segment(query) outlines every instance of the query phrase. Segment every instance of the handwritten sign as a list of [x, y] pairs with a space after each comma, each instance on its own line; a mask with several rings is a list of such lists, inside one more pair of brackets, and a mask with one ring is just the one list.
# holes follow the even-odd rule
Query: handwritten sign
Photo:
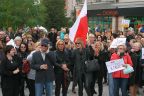
[[125, 45], [126, 43], [126, 38], [117, 38], [113, 40], [110, 46], [110, 48], [117, 48], [117, 46], [121, 45]]
[[142, 59], [144, 59], [144, 48], [142, 48]]
[[108, 73], [117, 72], [115, 71], [123, 70], [124, 69], [123, 64], [124, 66], [124, 60], [122, 59], [116, 59], [118, 60], [113, 60], [106, 62], [107, 70], [108, 68]]

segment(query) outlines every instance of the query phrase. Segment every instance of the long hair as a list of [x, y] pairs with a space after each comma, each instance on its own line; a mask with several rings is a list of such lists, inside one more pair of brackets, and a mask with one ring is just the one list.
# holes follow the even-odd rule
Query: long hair
[[79, 42], [82, 46], [82, 48], [86, 47], [84, 45], [84, 41], [80, 38], [76, 38], [75, 42]]

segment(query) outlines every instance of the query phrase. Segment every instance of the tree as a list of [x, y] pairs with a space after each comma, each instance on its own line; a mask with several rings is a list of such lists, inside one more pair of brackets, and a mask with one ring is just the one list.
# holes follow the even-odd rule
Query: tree
[[46, 14], [45, 15], [45, 10], [46, 10], [44, 5], [42, 1], [40, 4], [36, 5], [34, 5], [34, 0], [0, 0], [0, 27], [6, 27], [11, 26], [16, 28], [22, 25], [22, 26], [25, 25], [30, 26], [43, 25], [45, 20]]
[[62, 27], [68, 26], [67, 25], [66, 10], [64, 9], [65, 5], [65, 0], [44, 0], [47, 11], [47, 18], [45, 23], [46, 23], [47, 28], [56, 27], [54, 28], [60, 29]]

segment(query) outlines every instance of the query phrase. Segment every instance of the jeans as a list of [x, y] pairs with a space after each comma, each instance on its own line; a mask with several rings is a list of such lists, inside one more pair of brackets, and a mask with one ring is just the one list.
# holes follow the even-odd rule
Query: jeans
[[114, 96], [114, 83], [113, 78], [111, 73], [108, 73], [108, 78], [109, 90], [109, 96]]
[[121, 88], [122, 96], [128, 96], [127, 92], [128, 78], [113, 78], [114, 84], [114, 96], [119, 96], [119, 88]]
[[43, 90], [44, 86], [46, 90], [46, 96], [52, 96], [53, 86], [53, 82], [47, 82], [45, 83], [35, 83], [35, 95], [38, 96], [42, 96]]

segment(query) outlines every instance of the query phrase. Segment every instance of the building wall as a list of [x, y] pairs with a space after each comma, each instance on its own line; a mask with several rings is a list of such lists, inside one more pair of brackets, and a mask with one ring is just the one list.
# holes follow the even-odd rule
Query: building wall
[[71, 15], [74, 10], [74, 8], [76, 4], [76, 0], [65, 0], [66, 4], [66, 8], [67, 12], [66, 16], [69, 17], [71, 17]]
[[144, 1], [144, 0], [119, 0], [119, 2], [133, 2]]

